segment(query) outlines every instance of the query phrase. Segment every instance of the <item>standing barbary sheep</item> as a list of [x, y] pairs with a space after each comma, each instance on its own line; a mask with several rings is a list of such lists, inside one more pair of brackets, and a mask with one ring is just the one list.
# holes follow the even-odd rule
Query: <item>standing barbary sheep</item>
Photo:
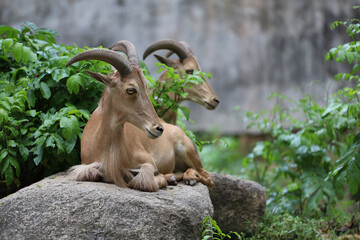
[[[143, 59], [145, 60], [147, 56], [148, 56], [155, 51], [162, 49], [170, 50], [165, 57], [155, 54], [154, 55], [158, 60], [160, 62], [174, 68], [176, 72], [182, 71], [186, 74], [193, 74], [194, 71], [201, 71], [200, 66], [195, 57], [189, 44], [183, 41], [179, 42], [173, 40], [167, 39], [158, 41], [149, 46], [145, 51], [143, 55]], [[180, 103], [186, 100], [192, 101], [199, 104], [203, 106], [209, 110], [213, 110], [217, 107], [219, 103], [219, 99], [216, 95], [211, 87], [207, 81], [205, 81], [201, 84], [192, 84], [187, 88], [185, 88], [185, 92], [189, 94], [184, 98], [180, 96], [175, 96], [175, 94], [169, 96], [173, 99], [177, 99], [179, 103]], [[177, 114], [170, 109], [164, 114], [163, 119], [172, 124], [176, 124]], [[166, 79], [166, 71], [160, 77], [160, 82], [165, 81], [170, 81], [171, 79]], [[168, 58], [173, 54], [174, 53], [180, 58], [177, 60], [172, 60]], [[116, 45], [112, 46], [112, 50], [117, 50]]]
[[146, 93], [146, 81], [141, 70], [135, 47], [128, 41], [121, 41], [116, 44], [129, 57], [129, 61], [114, 51], [103, 49], [89, 50], [79, 54], [69, 61], [68, 66], [78, 61], [91, 59], [104, 61], [112, 65], [117, 70], [112, 76], [86, 71], [90, 76], [106, 85], [103, 96], [100, 101], [99, 105], [92, 114], [84, 129], [81, 141], [81, 155], [82, 165], [75, 166], [70, 170], [70, 174], [74, 179], [82, 181], [99, 181], [112, 182], [121, 187], [126, 187], [146, 191], [155, 191], [168, 184], [174, 184], [182, 179], [188, 184], [192, 185], [199, 181], [208, 186], [213, 185], [210, 175], [203, 167], [196, 149], [193, 143], [179, 127], [166, 123], [159, 119]]

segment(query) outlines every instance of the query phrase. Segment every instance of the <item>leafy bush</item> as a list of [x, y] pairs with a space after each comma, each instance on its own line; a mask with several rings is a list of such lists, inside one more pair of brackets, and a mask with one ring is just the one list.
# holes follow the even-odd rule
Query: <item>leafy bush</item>
[[[352, 81], [357, 81], [355, 87], [345, 87], [334, 94], [327, 99], [327, 105], [321, 106], [308, 95], [297, 101], [276, 93], [271, 96], [281, 102], [286, 101], [293, 106], [289, 108], [280, 107], [282, 104], [276, 105], [269, 113], [269, 117], [265, 114], [255, 114], [247, 111], [244, 121], [249, 123], [248, 127], [256, 127], [258, 131], [265, 133], [267, 137], [262, 141], [258, 142], [252, 151], [247, 157], [248, 162], [259, 163], [254, 165], [255, 180], [266, 186], [269, 191], [268, 205], [272, 210], [299, 212], [303, 212], [307, 214], [316, 214], [318, 209], [326, 213], [328, 206], [334, 206], [336, 202], [344, 197], [344, 189], [348, 189], [353, 195], [358, 192], [360, 181], [360, 157], [359, 153], [360, 141], [360, 104], [359, 91], [360, 85], [358, 73], [360, 69], [360, 42], [355, 40], [360, 32], [360, 24], [358, 19], [353, 19], [348, 21], [332, 23], [332, 28], [341, 25], [346, 26], [348, 35], [354, 40], [330, 50], [324, 59], [333, 60], [341, 63], [346, 60], [353, 66], [349, 73], [340, 73], [335, 76], [336, 81], [342, 79]], [[304, 116], [304, 120], [299, 120], [293, 116], [300, 113]]]
[[[358, 41], [360, 32], [360, 19], [334, 22], [331, 27], [345, 26], [349, 37], [353, 41], [330, 49], [324, 59], [341, 63], [347, 62], [353, 68], [347, 73], [340, 73], [335, 75], [335, 81], [346, 80], [350, 82], [348, 86], [341, 89], [326, 99], [326, 105], [322, 106], [315, 101], [310, 94], [297, 101], [277, 93], [273, 94], [269, 98], [275, 98], [277, 103], [270, 111], [264, 111], [260, 113], [246, 112], [241, 114], [245, 123], [251, 128], [255, 128], [264, 135], [264, 140], [257, 142], [252, 150], [245, 158], [236, 153], [239, 143], [236, 139], [227, 140], [232, 143], [225, 154], [217, 154], [218, 151], [225, 152], [226, 148], [221, 145], [214, 145], [210, 147], [205, 147], [202, 153], [204, 159], [210, 159], [204, 163], [216, 170], [224, 170], [228, 173], [237, 174], [243, 177], [245, 175], [265, 186], [267, 193], [267, 209], [263, 223], [259, 224], [257, 232], [252, 236], [242, 236], [237, 239], [354, 239], [359, 237], [359, 205], [354, 202], [359, 201], [360, 169], [360, 157], [359, 153], [360, 143], [360, 100], [359, 96], [360, 82], [359, 76], [360, 66], [360, 41]], [[210, 238], [205, 233], [215, 234], [216, 239], [232, 239], [221, 232], [220, 227], [210, 220], [205, 218], [203, 225], [203, 239]], [[349, 191], [352, 195], [355, 200], [349, 200]], [[211, 159], [215, 154], [217, 161]], [[225, 170], [222, 166], [231, 166]], [[301, 114], [302, 118], [295, 117]]]
[[56, 45], [54, 38], [58, 35], [55, 31], [43, 28], [39, 28], [33, 23], [27, 22], [18, 29], [7, 26], [0, 26], [0, 131], [0, 180], [5, 182], [8, 187], [15, 183], [17, 187], [28, 184], [40, 177], [59, 171], [79, 162], [79, 141], [83, 127], [90, 115], [95, 108], [103, 90], [103, 86], [95, 81], [85, 74], [85, 69], [109, 74], [111, 67], [107, 64], [97, 61], [84, 61], [74, 64], [67, 69], [64, 65], [71, 59], [69, 58], [85, 50], [74, 46]]

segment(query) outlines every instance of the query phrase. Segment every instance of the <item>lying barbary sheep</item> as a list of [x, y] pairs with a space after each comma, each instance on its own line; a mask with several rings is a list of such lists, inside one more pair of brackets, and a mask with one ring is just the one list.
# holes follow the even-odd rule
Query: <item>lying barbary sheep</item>
[[77, 165], [70, 169], [70, 175], [73, 179], [81, 181], [101, 181], [110, 182], [122, 187], [127, 187], [144, 191], [155, 191], [169, 184], [176, 184], [180, 179], [191, 185], [200, 182], [208, 186], [212, 186], [213, 182], [210, 175], [203, 167], [195, 146], [192, 142], [179, 127], [166, 123], [158, 118], [146, 92], [146, 81], [143, 75], [136, 50], [132, 43], [128, 41], [121, 41], [116, 44], [128, 57], [128, 61], [121, 55], [113, 51], [105, 49], [98, 49], [88, 50], [77, 55], [68, 62], [67, 66], [82, 60], [100, 60], [111, 64], [117, 71], [110, 76], [87, 71], [91, 77], [106, 85], [103, 95], [98, 106], [92, 114], [84, 129], [81, 141], [81, 157], [82, 165]]

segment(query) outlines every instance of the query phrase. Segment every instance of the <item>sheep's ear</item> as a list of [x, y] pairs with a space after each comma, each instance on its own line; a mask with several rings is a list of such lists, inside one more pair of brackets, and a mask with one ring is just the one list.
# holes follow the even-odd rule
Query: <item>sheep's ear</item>
[[90, 71], [87, 70], [86, 73], [93, 78], [98, 81], [102, 83], [107, 85], [111, 85], [112, 81], [110, 77], [106, 75], [99, 73], [97, 73]]
[[172, 60], [162, 56], [155, 54], [154, 55], [160, 63], [162, 63], [170, 67], [174, 67], [175, 66], [175, 62]]

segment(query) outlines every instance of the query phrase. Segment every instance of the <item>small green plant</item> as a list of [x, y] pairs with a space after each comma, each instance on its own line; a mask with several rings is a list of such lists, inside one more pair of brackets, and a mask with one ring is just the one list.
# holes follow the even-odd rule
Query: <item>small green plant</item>
[[220, 227], [218, 226], [216, 221], [210, 217], [205, 217], [202, 223], [202, 236], [201, 236], [203, 240], [208, 240], [206, 239], [213, 240], [231, 239], [235, 239], [234, 237], [239, 240], [244, 239], [236, 232], [230, 232], [227, 234], [223, 233]]

